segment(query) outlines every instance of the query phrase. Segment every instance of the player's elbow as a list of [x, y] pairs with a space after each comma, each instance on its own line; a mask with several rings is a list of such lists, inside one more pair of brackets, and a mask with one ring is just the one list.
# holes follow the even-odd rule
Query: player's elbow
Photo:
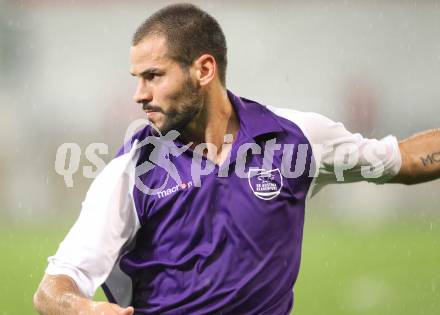
[[44, 276], [42, 280], [33, 296], [33, 304], [35, 309], [38, 313], [43, 315], [47, 313], [47, 308], [50, 301], [49, 300], [49, 296], [52, 294], [48, 294], [48, 287], [47, 276]]
[[413, 185], [425, 182], [434, 179], [427, 174], [422, 170], [415, 160], [411, 158], [406, 158], [402, 164], [401, 168], [398, 174], [389, 181], [392, 183], [397, 183], [407, 185]]
[[389, 183], [395, 183], [407, 185], [412, 185], [417, 184], [423, 182], [416, 176], [411, 171], [407, 170], [403, 170], [401, 169], [399, 173], [390, 180]]

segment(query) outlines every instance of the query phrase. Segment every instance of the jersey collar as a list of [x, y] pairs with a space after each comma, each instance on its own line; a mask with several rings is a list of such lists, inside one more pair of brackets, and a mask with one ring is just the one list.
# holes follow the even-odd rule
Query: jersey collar
[[232, 104], [239, 119], [241, 130], [250, 137], [255, 139], [257, 137], [265, 134], [283, 132], [284, 130], [277, 121], [274, 114], [264, 106], [252, 100], [236, 96], [229, 90], [227, 90], [228, 97]]

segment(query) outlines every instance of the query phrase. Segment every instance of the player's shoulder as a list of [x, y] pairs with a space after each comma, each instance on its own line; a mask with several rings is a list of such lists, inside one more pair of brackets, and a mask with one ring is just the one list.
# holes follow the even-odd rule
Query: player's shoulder
[[282, 107], [267, 105], [265, 105], [267, 109], [273, 113], [273, 114], [282, 118], [290, 121], [300, 126], [300, 127], [307, 126], [312, 126], [318, 124], [324, 124], [335, 123], [331, 119], [319, 113], [315, 112], [306, 111], [302, 111], [286, 107]]
[[266, 109], [278, 118], [279, 122], [285, 126], [290, 124], [298, 127], [311, 144], [315, 144], [324, 142], [326, 138], [330, 137], [331, 134], [343, 127], [341, 123], [333, 121], [333, 120], [317, 112], [306, 111], [302, 111], [286, 107], [280, 107], [268, 105], [265, 105]]

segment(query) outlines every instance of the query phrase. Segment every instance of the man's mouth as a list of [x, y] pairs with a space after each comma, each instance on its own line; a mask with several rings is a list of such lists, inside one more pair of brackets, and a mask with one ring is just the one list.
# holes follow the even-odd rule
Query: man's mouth
[[159, 112], [161, 111], [159, 107], [157, 106], [152, 105], [148, 104], [143, 104], [142, 106], [143, 110], [147, 113], [155, 112]]
[[145, 110], [146, 113], [149, 114], [147, 113], [151, 113], [160, 112], [158, 110]]
[[160, 107], [149, 104], [143, 104], [142, 107], [146, 114], [148, 119], [155, 119], [153, 118], [159, 114], [157, 113], [161, 113], [162, 112], [160, 108]]
[[144, 110], [146, 114], [148, 119], [151, 120], [155, 120], [157, 115], [158, 115], [162, 112], [161, 111], [155, 108], [148, 108], [144, 109]]

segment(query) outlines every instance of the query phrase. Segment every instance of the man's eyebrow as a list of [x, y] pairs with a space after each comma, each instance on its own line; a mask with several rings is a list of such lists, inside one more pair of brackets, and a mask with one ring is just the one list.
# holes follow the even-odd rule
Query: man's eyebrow
[[138, 75], [135, 74], [131, 72], [129, 73], [133, 76], [145, 76], [155, 74], [161, 73], [162, 71], [162, 70], [158, 68], [153, 67], [145, 70]]

